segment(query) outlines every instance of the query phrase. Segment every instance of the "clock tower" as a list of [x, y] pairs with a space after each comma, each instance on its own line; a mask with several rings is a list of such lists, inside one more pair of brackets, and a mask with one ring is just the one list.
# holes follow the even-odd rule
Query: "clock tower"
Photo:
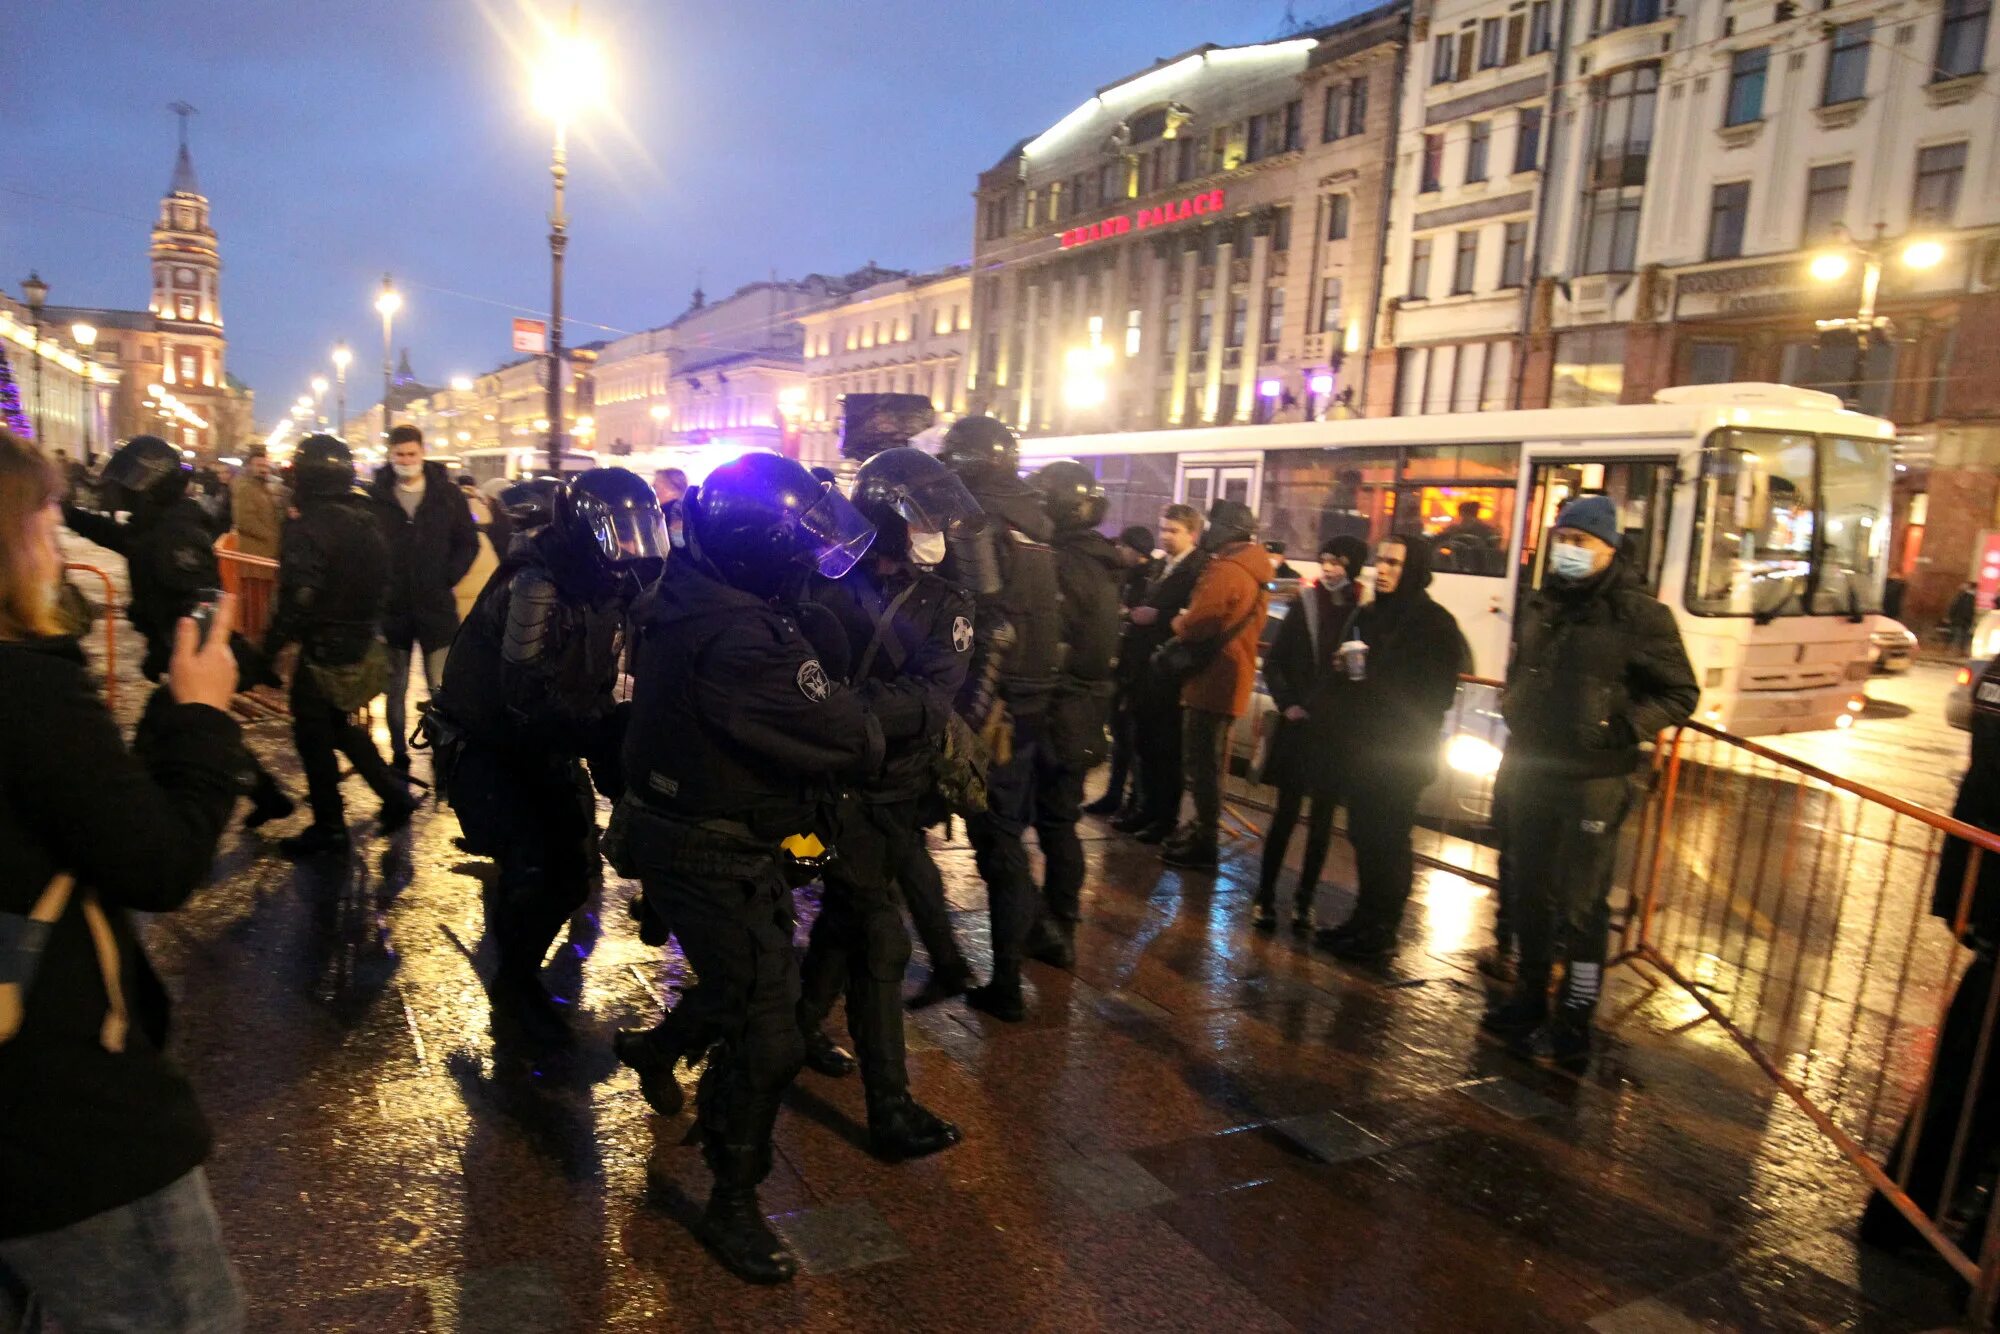
[[152, 293], [150, 307], [162, 339], [161, 381], [189, 401], [220, 392], [225, 383], [224, 348], [219, 290], [220, 262], [216, 236], [210, 221], [210, 206], [196, 175], [187, 143], [187, 120], [195, 109], [182, 101], [173, 106], [181, 121], [179, 150], [169, 187], [163, 198], [151, 238]]

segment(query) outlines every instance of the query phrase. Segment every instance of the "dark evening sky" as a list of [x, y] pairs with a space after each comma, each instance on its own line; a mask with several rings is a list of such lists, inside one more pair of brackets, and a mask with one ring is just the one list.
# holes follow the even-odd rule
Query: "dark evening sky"
[[[357, 380], [370, 385], [381, 336], [370, 302], [383, 271], [393, 272], [408, 301], [396, 329], [421, 378], [434, 385], [506, 359], [509, 316], [547, 308], [548, 125], [533, 112], [518, 56], [536, 47], [533, 15], [563, 12], [514, 0], [12, 0], [0, 49], [0, 114], [11, 158], [0, 188], [0, 284], [13, 294], [31, 267], [51, 285], [50, 304], [144, 306], [147, 231], [173, 165], [175, 99], [193, 102], [192, 153], [220, 235], [231, 369], [255, 388], [265, 423], [304, 388], [338, 338], [355, 346]], [[1280, 35], [1283, 0], [1076, 0], [1072, 3], [932, 0], [587, 0], [583, 26], [606, 39], [612, 72], [610, 111], [580, 125], [572, 144], [567, 312], [572, 343], [663, 323], [682, 310], [699, 274], [711, 297], [766, 276], [848, 271], [871, 259], [891, 267], [928, 268], [969, 257], [974, 179], [1016, 140], [1046, 128], [1100, 86], [1205, 41], [1242, 44]], [[1301, 15], [1350, 11], [1346, 0], [1298, 4]]]

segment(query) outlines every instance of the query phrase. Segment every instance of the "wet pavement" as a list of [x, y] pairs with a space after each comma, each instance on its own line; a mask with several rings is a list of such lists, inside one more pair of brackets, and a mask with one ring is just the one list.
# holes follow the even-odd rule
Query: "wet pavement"
[[[1687, 1003], [1616, 969], [1602, 1016], [1609, 1031], [1591, 1072], [1578, 1079], [1511, 1057], [1476, 1033], [1485, 991], [1470, 962], [1491, 917], [1485, 889], [1444, 871], [1423, 873], [1402, 949], [1379, 968], [1351, 968], [1247, 928], [1256, 848], [1232, 847], [1220, 875], [1177, 874], [1142, 847], [1088, 821], [1089, 877], [1073, 975], [1030, 964], [1031, 1014], [1010, 1027], [951, 1003], [911, 1018], [913, 1090], [967, 1132], [962, 1147], [921, 1162], [888, 1167], [865, 1154], [859, 1082], [802, 1074], [778, 1126], [778, 1161], [763, 1200], [804, 1258], [807, 1273], [786, 1289], [749, 1289], [722, 1273], [685, 1229], [707, 1182], [686, 1124], [653, 1116], [608, 1050], [613, 1027], [646, 1020], [687, 976], [678, 956], [642, 946], [623, 910], [633, 887], [611, 875], [552, 955], [547, 977], [572, 1010], [575, 1047], [555, 1058], [494, 1043], [481, 980], [492, 973], [481, 901], [492, 867], [454, 848], [455, 820], [426, 806], [411, 829], [383, 838], [362, 785], [348, 783], [354, 856], [294, 868], [271, 845], [303, 821], [225, 838], [215, 883], [187, 912], [153, 920], [149, 943], [177, 998], [176, 1042], [218, 1133], [210, 1177], [259, 1330], [1056, 1329], [1927, 1329], [1951, 1322], [1953, 1299], [1933, 1274], [1857, 1249], [1850, 1236], [1862, 1192], [1854, 1173], [1709, 1025], [1686, 1031]], [[986, 963], [984, 896], [961, 838], [934, 845], [974, 964]], [[246, 735], [294, 791], [302, 790], [283, 723], [256, 723]], [[1333, 921], [1351, 898], [1352, 862], [1337, 842], [1318, 906]]]

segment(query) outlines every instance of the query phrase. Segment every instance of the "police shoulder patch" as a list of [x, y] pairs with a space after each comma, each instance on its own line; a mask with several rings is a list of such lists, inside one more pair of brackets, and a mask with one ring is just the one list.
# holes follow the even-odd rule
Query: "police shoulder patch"
[[817, 658], [811, 658], [802, 663], [797, 674], [797, 683], [801, 693], [814, 702], [823, 702], [830, 695], [830, 683], [826, 672]]
[[952, 626], [952, 640], [955, 651], [961, 653], [967, 652], [972, 646], [974, 637], [972, 624], [969, 618], [963, 615], [959, 615], [954, 618]]

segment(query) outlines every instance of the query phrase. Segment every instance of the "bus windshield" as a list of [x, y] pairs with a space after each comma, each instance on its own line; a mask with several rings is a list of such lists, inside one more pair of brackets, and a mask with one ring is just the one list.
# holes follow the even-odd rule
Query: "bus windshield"
[[1687, 609], [1698, 615], [1773, 617], [1809, 614], [1863, 614], [1879, 610], [1883, 586], [1892, 445], [1886, 442], [1773, 431], [1723, 430], [1711, 437], [1700, 486], [1687, 594]]

